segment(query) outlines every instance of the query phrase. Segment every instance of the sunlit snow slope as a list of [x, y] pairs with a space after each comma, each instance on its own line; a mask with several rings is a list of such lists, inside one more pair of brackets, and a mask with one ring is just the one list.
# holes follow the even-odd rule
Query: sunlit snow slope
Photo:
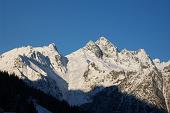
[[45, 93], [50, 94], [57, 98], [61, 99], [65, 99], [71, 105], [81, 105], [93, 101], [92, 96], [101, 91], [103, 88], [111, 86], [116, 86], [120, 88], [122, 92], [126, 92], [127, 94], [131, 94], [142, 100], [162, 108], [170, 110], [170, 91], [169, 87], [170, 75], [170, 63], [161, 63], [158, 59], [152, 60], [146, 52], [142, 49], [135, 51], [129, 51], [125, 49], [121, 51], [114, 45], [104, 37], [100, 37], [96, 42], [90, 41], [83, 47], [76, 51], [66, 56], [61, 55], [56, 48], [55, 44], [50, 44], [49, 46], [39, 47], [34, 47], [28, 46], [14, 49], [5, 53], [1, 54], [0, 59], [0, 70], [7, 71], [10, 73], [14, 73], [30, 85], [45, 92]]

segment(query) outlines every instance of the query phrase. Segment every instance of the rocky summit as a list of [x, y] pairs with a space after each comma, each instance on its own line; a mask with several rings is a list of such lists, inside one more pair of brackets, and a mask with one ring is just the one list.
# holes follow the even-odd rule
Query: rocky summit
[[6, 71], [9, 73], [14, 73], [21, 79], [29, 85], [46, 93], [47, 94], [51, 95], [57, 99], [66, 101], [72, 106], [78, 106], [84, 110], [88, 111], [90, 113], [163, 113], [170, 112], [170, 61], [166, 62], [162, 62], [158, 59], [151, 59], [144, 49], [140, 49], [136, 51], [128, 51], [126, 48], [120, 51], [117, 47], [104, 37], [100, 37], [96, 42], [90, 41], [83, 47], [76, 51], [64, 57], [58, 50], [55, 44], [49, 44], [48, 46], [40, 47], [36, 47], [28, 46], [14, 49], [4, 53], [0, 55], [0, 71]]

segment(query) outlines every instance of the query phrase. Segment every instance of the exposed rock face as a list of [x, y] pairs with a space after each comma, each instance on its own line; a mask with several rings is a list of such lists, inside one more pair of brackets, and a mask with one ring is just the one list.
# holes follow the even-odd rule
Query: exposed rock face
[[154, 62], [158, 68], [162, 73], [163, 81], [163, 92], [166, 103], [167, 108], [170, 113], [170, 61], [165, 63], [163, 62], [164, 63], [159, 63], [161, 62], [157, 59], [155, 60], [154, 61]]
[[49, 46], [42, 47], [38, 47], [34, 48], [30, 46], [19, 48], [17, 48], [3, 54], [2, 55], [0, 59], [0, 66], [1, 64], [0, 70], [7, 71], [10, 73], [14, 73], [20, 77], [22, 79], [28, 83], [32, 86], [45, 92], [57, 98], [62, 99], [63, 95], [61, 92], [67, 89], [67, 84], [63, 78], [59, 76], [65, 75], [63, 74], [66, 73], [66, 68], [62, 59], [64, 59], [62, 55], [59, 54], [54, 44], [50, 44]]
[[[125, 49], [121, 51], [118, 51], [117, 47], [105, 38], [101, 37], [100, 39], [95, 42], [91, 41], [86, 44], [86, 46], [66, 56], [62, 56], [59, 52], [54, 44], [50, 44], [49, 46], [39, 47], [34, 48], [30, 46], [19, 48], [14, 49], [1, 55], [0, 58], [0, 70], [7, 71], [10, 73], [15, 73], [22, 79], [32, 86], [33, 86], [60, 99], [64, 99], [71, 105], [85, 106], [85, 109], [89, 110], [92, 113], [94, 112], [99, 113], [109, 113], [117, 111], [118, 112], [123, 113], [126, 111], [128, 113], [154, 113], [165, 112], [166, 110], [170, 110], [170, 63], [161, 63], [158, 59], [154, 60], [150, 59], [149, 55], [142, 49], [140, 49], [137, 51], [129, 51]], [[131, 109], [136, 106], [135, 110]], [[93, 108], [89, 107], [93, 105]]]
[[118, 51], [116, 46], [115, 46], [108, 40], [104, 37], [100, 37], [99, 40], [98, 40], [95, 42], [101, 49], [103, 51], [105, 56], [108, 57], [113, 57], [117, 56]]
[[164, 81], [164, 93], [166, 100], [165, 98], [166, 102], [168, 111], [170, 112], [170, 65], [169, 65], [165, 67], [164, 67], [163, 71], [164, 71], [163, 77]]
[[93, 97], [93, 102], [91, 103], [87, 103], [83, 105], [81, 105], [81, 108], [84, 109], [88, 110], [91, 113], [125, 113], [165, 113], [167, 112], [163, 109], [159, 109], [155, 106], [150, 105], [152, 104], [147, 104], [149, 103], [137, 99], [134, 95], [130, 95], [125, 93], [123, 93], [115, 86], [111, 86], [113, 87], [108, 87], [104, 89], [95, 95]]
[[86, 49], [94, 53], [96, 57], [101, 58], [103, 57], [103, 53], [99, 47], [99, 46], [94, 43], [93, 41], [89, 41], [86, 45], [85, 49]]

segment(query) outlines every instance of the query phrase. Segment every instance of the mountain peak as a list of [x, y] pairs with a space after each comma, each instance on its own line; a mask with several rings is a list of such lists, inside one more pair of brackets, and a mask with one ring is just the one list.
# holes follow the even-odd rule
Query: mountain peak
[[105, 56], [110, 57], [112, 57], [116, 55], [117, 57], [117, 51], [118, 51], [116, 46], [111, 43], [106, 37], [101, 37], [94, 43], [98, 45], [103, 52], [104, 54], [105, 52]]
[[98, 45], [94, 43], [94, 42], [90, 40], [86, 45], [85, 48], [89, 50], [95, 54], [98, 58], [100, 58], [104, 55], [103, 54], [101, 50]]
[[146, 57], [147, 59], [148, 55], [144, 49], [140, 49], [136, 52], [142, 57]]
[[99, 42], [105, 44], [108, 42], [110, 42], [106, 37], [102, 36], [103, 37], [99, 37], [99, 39], [95, 42]]
[[56, 47], [55, 43], [51, 43], [47, 46], [50, 48], [56, 48]]
[[111, 48], [111, 46], [115, 48], [116, 49], [118, 48], [110, 42], [106, 37], [100, 37], [95, 43], [98, 45], [106, 46], [110, 46]]
[[85, 45], [87, 46], [91, 45], [95, 45], [95, 43], [91, 40]]
[[[8, 71], [10, 73], [14, 73], [18, 76], [24, 80], [28, 80], [30, 85], [43, 91], [53, 96], [62, 100], [66, 100], [71, 105], [77, 105], [79, 106], [93, 101], [92, 95], [101, 97], [98, 92], [103, 91], [105, 88], [115, 86], [119, 88], [121, 92], [124, 92], [128, 94], [132, 94], [142, 100], [147, 100], [148, 103], [154, 103], [154, 104], [162, 107], [160, 103], [165, 106], [163, 94], [169, 100], [169, 84], [165, 85], [164, 80], [169, 80], [169, 67], [170, 63], [160, 63], [159, 59], [155, 60], [153, 64], [152, 58], [151, 60], [143, 48], [136, 51], [130, 51], [125, 49], [120, 52], [117, 49], [108, 39], [104, 37], [100, 37], [96, 42], [90, 41], [86, 44], [86, 46], [71, 54], [65, 57], [58, 53], [56, 45], [52, 43], [46, 46], [40, 47], [36, 47], [28, 46], [14, 49], [1, 55], [0, 58], [0, 70], [4, 71]], [[110, 106], [110, 97], [108, 98], [109, 102], [105, 104]], [[119, 105], [124, 104], [124, 102], [120, 102]], [[97, 105], [102, 102], [95, 102]], [[165, 89], [165, 95], [162, 90]], [[117, 93], [116, 96], [112, 95], [117, 99]], [[169, 102], [167, 105], [169, 106]]]
[[108, 41], [108, 39], [106, 37], [102, 36], [98, 39], [100, 40], [103, 40]]
[[50, 50], [58, 52], [58, 50], [55, 44], [56, 43], [52, 43], [48, 45], [48, 47]]

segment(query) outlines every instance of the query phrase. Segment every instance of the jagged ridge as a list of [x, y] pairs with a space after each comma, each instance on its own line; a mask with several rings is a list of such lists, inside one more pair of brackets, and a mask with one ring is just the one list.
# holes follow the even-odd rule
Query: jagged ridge
[[[167, 83], [169, 75], [169, 71], [167, 71], [167, 66], [163, 68], [162, 63], [157, 61], [152, 60], [147, 53], [142, 48], [137, 51], [129, 51], [126, 49], [120, 51], [109, 41], [105, 37], [101, 37], [95, 42], [91, 41], [86, 44], [86, 46], [66, 56], [61, 55], [56, 48], [55, 44], [50, 44], [49, 46], [39, 47], [34, 48], [30, 46], [19, 48], [14, 49], [8, 52], [4, 53], [0, 56], [0, 70], [4, 70], [10, 73], [15, 73], [22, 79], [31, 85], [47, 93], [49, 93], [55, 97], [60, 99], [64, 99], [72, 105], [80, 105], [94, 101], [91, 97], [101, 91], [102, 91], [103, 88], [112, 86], [118, 86], [122, 92], [126, 92], [127, 94], [131, 94], [142, 100], [159, 107], [165, 109], [170, 109], [169, 105], [169, 100], [167, 87], [170, 85]], [[75, 90], [79, 90], [86, 93], [74, 93]], [[34, 84], [31, 83], [31, 81], [41, 81]], [[102, 88], [96, 89], [94, 88], [98, 86], [104, 86]]]

